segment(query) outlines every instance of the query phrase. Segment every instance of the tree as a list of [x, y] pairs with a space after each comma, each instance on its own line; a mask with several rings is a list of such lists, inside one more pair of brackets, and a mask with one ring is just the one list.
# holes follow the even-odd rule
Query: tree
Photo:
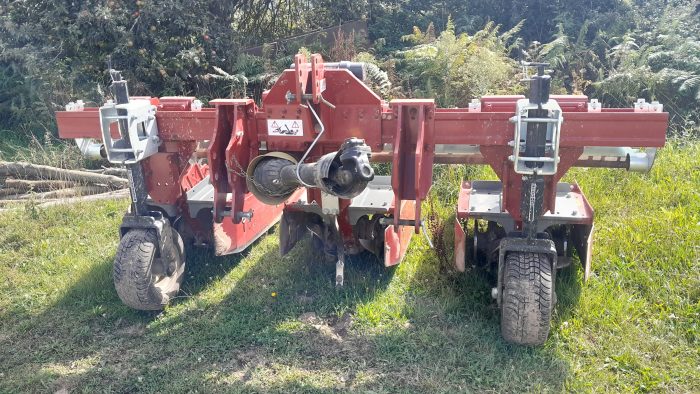
[[[0, 96], [0, 128], [17, 129], [21, 125], [42, 132], [53, 123], [52, 112], [68, 102], [79, 98], [99, 104], [104, 100], [109, 82], [107, 67], [119, 68], [130, 82], [130, 92], [135, 95], [206, 95], [221, 92], [211, 90], [226, 84], [210, 84], [203, 78], [208, 75], [224, 75], [214, 72], [214, 67], [237, 74], [242, 65], [238, 58], [242, 48], [281, 37], [335, 24], [341, 14], [349, 18], [361, 17], [362, 2], [330, 2], [287, 0], [239, 0], [229, 1], [207, 0], [107, 0], [27, 0], [0, 3], [0, 85], [5, 88]], [[256, 78], [252, 74], [247, 85]]]

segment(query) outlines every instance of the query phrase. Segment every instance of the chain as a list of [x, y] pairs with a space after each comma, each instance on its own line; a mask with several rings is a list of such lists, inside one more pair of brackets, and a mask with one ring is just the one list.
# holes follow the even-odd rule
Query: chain
[[268, 196], [273, 197], [281, 197], [286, 195], [288, 193], [280, 193], [274, 192], [270, 190], [256, 181], [253, 177], [249, 176], [242, 166], [238, 161], [235, 155], [231, 155], [231, 161], [235, 166], [237, 168], [231, 168], [228, 161], [226, 163], [226, 167], [228, 172], [238, 176], [252, 183], [261, 191], [265, 192]]

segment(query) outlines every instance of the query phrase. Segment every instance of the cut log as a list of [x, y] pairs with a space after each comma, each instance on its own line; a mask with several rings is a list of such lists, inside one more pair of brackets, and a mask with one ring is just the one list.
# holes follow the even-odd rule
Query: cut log
[[63, 199], [58, 199], [38, 204], [39, 207], [46, 207], [64, 204], [70, 204], [82, 202], [98, 201], [103, 200], [119, 199], [129, 197], [130, 194], [129, 189], [122, 189], [103, 193], [90, 195]]
[[0, 176], [11, 176], [16, 178], [45, 180], [50, 179], [54, 180], [73, 181], [87, 183], [105, 184], [111, 187], [115, 187], [122, 188], [128, 186], [128, 182], [126, 179], [111, 175], [98, 174], [81, 171], [63, 169], [49, 166], [37, 165], [25, 162], [10, 162], [0, 161]]
[[[22, 206], [27, 203], [31, 201], [32, 200], [12, 198], [14, 199], [0, 199], [0, 207], [4, 207], [13, 205], [22, 204]], [[41, 200], [42, 203], [50, 201], [52, 201], [52, 199], [48, 199], [44, 200]]]
[[127, 179], [128, 175], [127, 169], [123, 168], [113, 167], [107, 167], [109, 168], [93, 169], [82, 169], [82, 171], [107, 175], [111, 175], [121, 177]]
[[23, 192], [23, 190], [21, 190], [14, 188], [7, 187], [5, 188], [0, 188], [0, 197], [2, 197], [16, 195]]
[[123, 168], [106, 168], [103, 173], [105, 175], [110, 175], [119, 177], [124, 178], [126, 179], [128, 176], [127, 169]]
[[5, 182], [5, 187], [15, 189], [19, 192], [28, 192], [26, 191], [43, 192], [63, 189], [76, 186], [76, 182], [53, 180], [45, 181], [41, 180], [8, 179]]
[[[116, 199], [127, 198], [129, 197], [129, 189], [121, 189], [104, 193], [69, 198], [51, 199], [35, 205], [38, 207], [48, 207], [65, 204], [72, 204], [76, 203]], [[0, 209], [0, 212], [21, 209], [30, 201], [28, 200], [0, 200], [0, 207], [10, 206], [11, 207], [4, 209]], [[11, 206], [12, 205], [19, 205], [17, 206]]]
[[89, 186], [77, 186], [75, 187], [39, 193], [31, 193], [13, 197], [19, 200], [40, 200], [84, 196], [107, 192], [109, 189], [105, 186], [100, 186], [93, 185]]

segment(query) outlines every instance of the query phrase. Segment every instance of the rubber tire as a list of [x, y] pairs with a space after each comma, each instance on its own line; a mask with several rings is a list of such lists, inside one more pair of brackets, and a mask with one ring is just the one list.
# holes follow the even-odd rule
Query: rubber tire
[[541, 345], [546, 341], [550, 328], [550, 321], [553, 308], [553, 298], [554, 288], [552, 280], [552, 268], [549, 256], [545, 254], [518, 252], [512, 252], [507, 255], [504, 268], [502, 301], [501, 308], [501, 334], [506, 341], [520, 345], [531, 346]]
[[147, 229], [131, 229], [122, 237], [117, 250], [113, 268], [113, 278], [116, 291], [124, 304], [138, 310], [162, 310], [179, 291], [182, 280], [184, 276], [184, 251], [182, 239], [177, 232], [173, 230], [173, 234], [183, 257], [183, 261], [171, 276], [166, 276], [156, 285], [152, 278], [151, 271], [157, 252], [157, 236], [155, 230]]
[[311, 232], [310, 233], [312, 240], [312, 246], [314, 249], [314, 251], [320, 251], [322, 254], [325, 250], [325, 244], [322, 238]]

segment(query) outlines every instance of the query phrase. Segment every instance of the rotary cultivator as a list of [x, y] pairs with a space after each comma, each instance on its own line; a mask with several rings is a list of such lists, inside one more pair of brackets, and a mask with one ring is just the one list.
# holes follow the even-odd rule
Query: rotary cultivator
[[[363, 83], [365, 66], [357, 62], [324, 63], [320, 55], [296, 56], [293, 66], [282, 73], [270, 90], [263, 94], [261, 107], [251, 99], [215, 99], [206, 107], [193, 97], [129, 97], [127, 83], [117, 71], [111, 71], [113, 100], [96, 109], [74, 103], [56, 114], [60, 137], [77, 139], [84, 154], [127, 166], [132, 203], [121, 224], [121, 238], [114, 264], [114, 284], [122, 301], [133, 308], [147, 310], [162, 309], [179, 290], [185, 266], [185, 243], [213, 247], [217, 256], [240, 252], [279, 221], [280, 253], [284, 256], [307, 233], [327, 258], [335, 261], [335, 284], [342, 286], [345, 256], [368, 251], [379, 257], [387, 267], [401, 263], [413, 234], [427, 234], [420, 204], [429, 195], [434, 164], [489, 165], [501, 181], [462, 181], [455, 213], [454, 265], [458, 271], [464, 271], [467, 255], [498, 268], [492, 294], [501, 309], [501, 330], [505, 340], [522, 345], [541, 345], [547, 338], [555, 301], [555, 273], [578, 256], [587, 278], [590, 271], [594, 212], [578, 185], [558, 182], [571, 167], [605, 167], [647, 172], [653, 164], [656, 148], [664, 146], [668, 117], [660, 104], [639, 100], [633, 109], [605, 108], [584, 96], [550, 96], [550, 77], [544, 74], [544, 64], [528, 64], [538, 71], [529, 80], [528, 96], [487, 96], [472, 101], [468, 108], [437, 108], [432, 99], [402, 99], [385, 102]], [[391, 163], [391, 176], [376, 176], [372, 163]], [[473, 221], [473, 236], [468, 236], [467, 223]]]

